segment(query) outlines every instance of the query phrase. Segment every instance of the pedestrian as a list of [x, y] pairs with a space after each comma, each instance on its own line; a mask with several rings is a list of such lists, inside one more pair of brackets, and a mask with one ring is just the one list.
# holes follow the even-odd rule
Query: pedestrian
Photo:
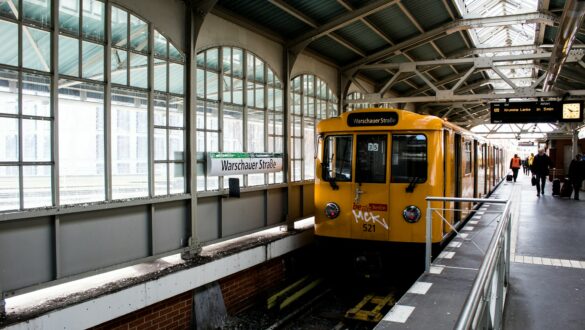
[[532, 167], [534, 156], [534, 155], [532, 152], [528, 158], [528, 168], [530, 172]]
[[527, 157], [523, 160], [522, 161], [523, 172], [525, 175], [529, 175], [528, 164], [528, 157]]
[[546, 179], [546, 177], [549, 173], [549, 168], [552, 168], [552, 161], [548, 155], [544, 151], [544, 149], [540, 149], [537, 155], [533, 157], [531, 169], [532, 174], [537, 180], [536, 189], [537, 187], [537, 196], [544, 195], [544, 191]]
[[514, 182], [516, 182], [519, 170], [521, 166], [521, 159], [516, 153], [512, 159], [511, 158], [510, 165], [510, 169], [512, 169], [513, 173], [513, 178]]
[[574, 190], [574, 199], [579, 201], [579, 191], [581, 187], [582, 182], [585, 178], [585, 162], [582, 162], [581, 159], [582, 158], [580, 154], [577, 154], [574, 160], [571, 161], [569, 168], [568, 176]]

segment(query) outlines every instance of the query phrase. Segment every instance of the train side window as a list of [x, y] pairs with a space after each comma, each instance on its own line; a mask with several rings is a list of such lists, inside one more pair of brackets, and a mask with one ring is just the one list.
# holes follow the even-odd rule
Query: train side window
[[324, 154], [322, 166], [322, 179], [326, 181], [351, 181], [352, 161], [352, 136], [326, 136], [325, 141]]
[[471, 141], [466, 141], [464, 144], [464, 153], [465, 165], [465, 169], [464, 174], [470, 174], [472, 171], [472, 161], [471, 157], [472, 153], [471, 146]]
[[362, 183], [386, 183], [387, 136], [388, 135], [358, 135], [356, 145], [356, 177], [355, 182]]
[[427, 181], [427, 139], [425, 135], [421, 134], [415, 134], [411, 135], [392, 135], [391, 183], [419, 183]]

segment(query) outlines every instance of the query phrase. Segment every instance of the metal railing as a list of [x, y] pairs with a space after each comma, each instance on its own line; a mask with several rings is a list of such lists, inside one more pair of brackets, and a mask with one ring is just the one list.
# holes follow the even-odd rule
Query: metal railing
[[[466, 202], [500, 204], [505, 204], [504, 211], [496, 211], [502, 215], [497, 217], [498, 225], [486, 251], [477, 275], [457, 321], [454, 329], [476, 329], [480, 328], [495, 329], [501, 329], [504, 304], [508, 284], [509, 276], [511, 241], [511, 202], [507, 200], [496, 199], [427, 197], [425, 272], [429, 273], [431, 264], [432, 224], [432, 215], [435, 211], [443, 221], [459, 235], [458, 231], [437, 211], [446, 209], [431, 207], [431, 202]], [[472, 241], [475, 246], [483, 252], [481, 248]]]

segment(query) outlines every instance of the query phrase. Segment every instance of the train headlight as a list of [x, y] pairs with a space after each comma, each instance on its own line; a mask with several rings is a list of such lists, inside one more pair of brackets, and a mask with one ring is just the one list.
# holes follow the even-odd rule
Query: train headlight
[[326, 204], [325, 211], [325, 215], [330, 219], [334, 219], [338, 216], [340, 212], [340, 208], [337, 204], [333, 202], [330, 202]]
[[421, 214], [421, 212], [419, 208], [413, 205], [411, 205], [406, 207], [403, 211], [403, 217], [407, 223], [415, 223], [420, 220]]

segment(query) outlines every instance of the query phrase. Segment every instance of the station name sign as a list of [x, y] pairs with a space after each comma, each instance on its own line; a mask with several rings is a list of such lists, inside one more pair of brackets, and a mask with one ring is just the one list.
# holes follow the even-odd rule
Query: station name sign
[[398, 114], [395, 112], [358, 112], [354, 113], [350, 113], [347, 118], [347, 125], [351, 127], [370, 126], [395, 126], [398, 122]]
[[208, 153], [207, 160], [207, 175], [215, 176], [232, 175], [245, 174], [264, 173], [277, 172], [282, 171], [283, 165], [283, 155], [279, 153], [215, 153]]
[[542, 102], [513, 102], [491, 103], [490, 107], [491, 123], [541, 123], [564, 122], [579, 122], [583, 121], [583, 101], [546, 101]]

